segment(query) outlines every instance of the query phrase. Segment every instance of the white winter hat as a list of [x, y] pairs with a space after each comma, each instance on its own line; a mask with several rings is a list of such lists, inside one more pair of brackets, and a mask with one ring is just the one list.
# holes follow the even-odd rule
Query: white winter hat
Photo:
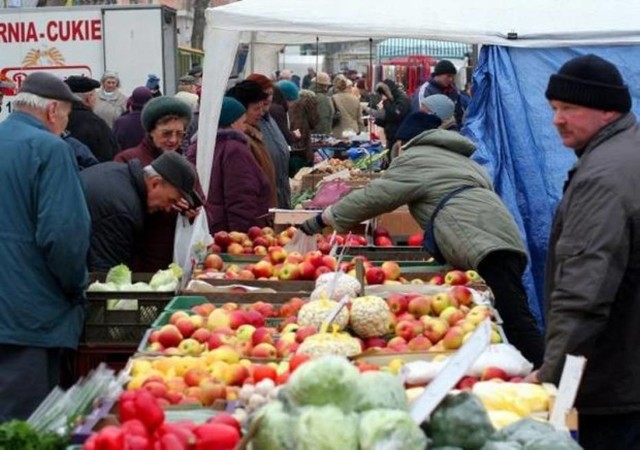
[[425, 97], [420, 100], [420, 104], [437, 116], [444, 122], [452, 118], [454, 114], [455, 106], [454, 102], [448, 97], [442, 94], [436, 94]]

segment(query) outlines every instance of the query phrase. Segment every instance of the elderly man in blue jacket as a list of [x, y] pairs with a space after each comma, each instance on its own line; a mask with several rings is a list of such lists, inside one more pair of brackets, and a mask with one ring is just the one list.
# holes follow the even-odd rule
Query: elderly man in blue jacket
[[60, 370], [60, 353], [63, 348], [76, 348], [81, 333], [83, 321], [83, 295], [87, 282], [87, 257], [90, 233], [90, 220], [73, 154], [60, 136], [66, 127], [74, 96], [63, 82], [51, 74], [36, 72], [26, 78], [13, 102], [13, 112], [0, 126], [0, 178], [2, 182], [0, 198], [0, 315], [0, 422], [27, 418], [58, 382]]

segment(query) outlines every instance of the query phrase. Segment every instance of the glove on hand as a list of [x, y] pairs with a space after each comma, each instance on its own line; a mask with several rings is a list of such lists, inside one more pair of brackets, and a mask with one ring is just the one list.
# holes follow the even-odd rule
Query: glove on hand
[[307, 220], [301, 224], [299, 228], [303, 232], [307, 235], [311, 236], [318, 233], [321, 233], [325, 225], [324, 221], [322, 219], [322, 215], [318, 213], [318, 215]]

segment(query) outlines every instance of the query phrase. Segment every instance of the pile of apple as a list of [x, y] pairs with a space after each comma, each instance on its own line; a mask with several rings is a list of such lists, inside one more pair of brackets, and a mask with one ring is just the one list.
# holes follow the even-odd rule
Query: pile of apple
[[[385, 353], [416, 351], [445, 351], [458, 350], [478, 325], [487, 318], [492, 318], [491, 309], [485, 305], [474, 305], [472, 301], [472, 292], [467, 286], [453, 286], [446, 292], [442, 292], [432, 296], [415, 293], [405, 294], [390, 294], [387, 300], [392, 314], [390, 330], [392, 336], [370, 338], [363, 341], [364, 349], [377, 349]], [[492, 323], [491, 342], [499, 344], [502, 340], [496, 324]]]
[[[181, 355], [198, 356], [208, 351], [215, 351], [222, 347], [246, 358], [263, 358], [270, 359], [283, 358], [293, 353], [304, 339], [318, 331], [311, 327], [303, 327], [298, 330], [295, 324], [296, 315], [305, 302], [301, 299], [295, 296], [278, 308], [271, 303], [257, 302], [242, 308], [237, 303], [227, 303], [218, 308], [210, 303], [193, 306], [190, 311], [176, 311], [170, 316], [168, 324], [151, 332], [149, 336], [146, 351], [168, 355]], [[267, 319], [282, 318], [278, 328], [267, 325]], [[293, 339], [285, 333], [296, 329]]]
[[209, 248], [209, 252], [214, 253], [247, 254], [266, 255], [269, 248], [276, 246], [283, 246], [290, 242], [296, 231], [295, 227], [291, 227], [278, 234], [270, 227], [266, 227], [262, 228], [255, 226], [249, 229], [246, 233], [235, 231], [228, 232], [224, 231], [220, 231], [214, 234], [214, 242]]
[[232, 280], [314, 280], [323, 274], [335, 271], [337, 267], [337, 261], [335, 257], [324, 254], [318, 250], [311, 251], [304, 255], [296, 251], [287, 253], [281, 246], [269, 247], [268, 254], [258, 262], [241, 266], [237, 264], [231, 264], [225, 270], [224, 263], [218, 254], [209, 254], [204, 263], [204, 270], [193, 274], [197, 279], [220, 278], [220, 274], [223, 273], [222, 278]]

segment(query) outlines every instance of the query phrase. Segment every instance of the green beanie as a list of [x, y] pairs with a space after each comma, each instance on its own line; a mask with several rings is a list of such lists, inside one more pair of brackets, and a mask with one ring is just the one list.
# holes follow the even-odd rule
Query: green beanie
[[227, 128], [239, 119], [246, 111], [245, 107], [239, 101], [232, 97], [225, 96], [223, 99], [222, 107], [218, 124], [219, 128]]
[[191, 107], [183, 101], [172, 97], [162, 96], [153, 99], [146, 103], [142, 111], [141, 116], [142, 125], [147, 132], [152, 131], [155, 127], [157, 122], [162, 118], [168, 116], [175, 115], [185, 119], [187, 123], [191, 121], [192, 113]]
[[299, 100], [299, 89], [293, 82], [286, 80], [280, 80], [276, 85], [280, 90], [284, 97], [286, 101], [291, 101], [291, 102]]

